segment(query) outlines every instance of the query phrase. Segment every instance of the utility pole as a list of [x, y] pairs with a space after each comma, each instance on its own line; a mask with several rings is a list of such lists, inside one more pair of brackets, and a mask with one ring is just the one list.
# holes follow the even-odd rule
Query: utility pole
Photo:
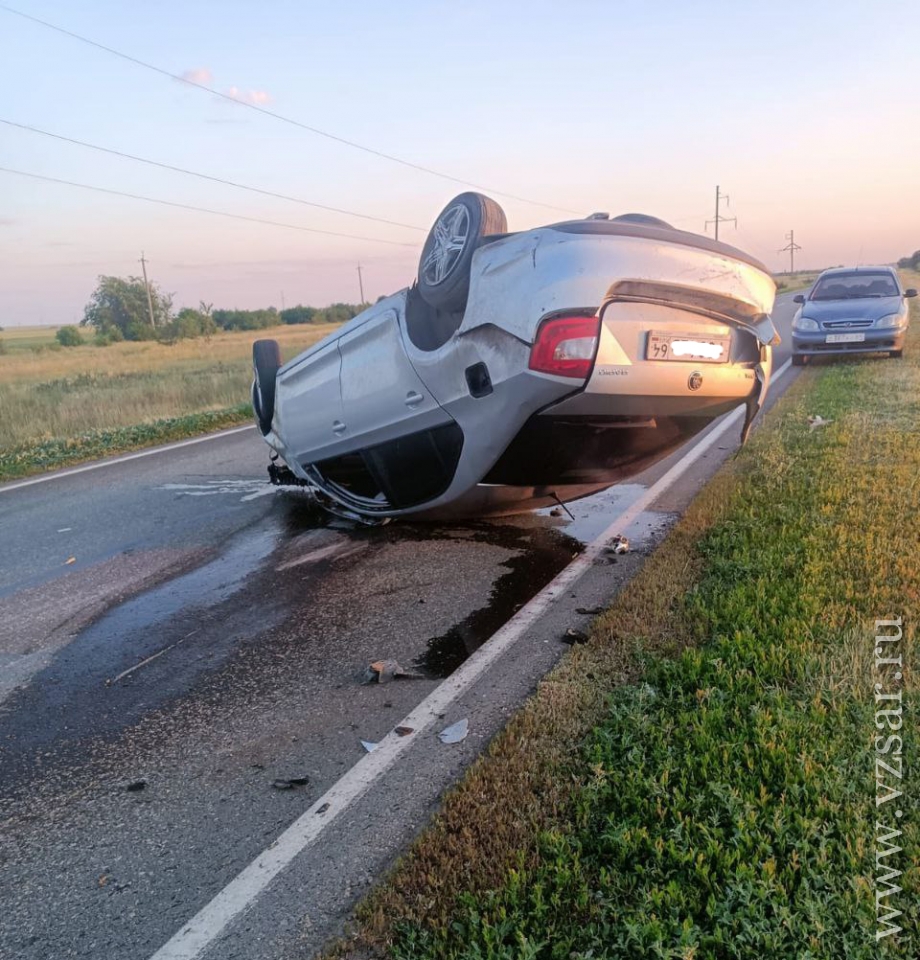
[[362, 267], [358, 263], [357, 270], [359, 282], [360, 296], [361, 298], [360, 303], [363, 305], [365, 301], [363, 284], [362, 271]]
[[730, 200], [729, 196], [720, 194], [720, 188], [717, 184], [715, 199], [715, 216], [713, 220], [707, 220], [704, 229], [708, 230], [709, 223], [713, 223], [715, 228], [714, 234], [716, 242], [719, 238], [719, 225], [723, 222], [733, 222], [737, 228], [737, 217], [729, 218], [720, 216], [720, 204], [723, 199], [728, 207]]
[[145, 256], [143, 250], [140, 262], [142, 267], [144, 283], [147, 297], [149, 316], [152, 328], [156, 327], [150, 287], [147, 277]]
[[794, 229], [784, 236], [790, 242], [778, 251], [779, 253], [788, 252], [790, 256], [790, 273], [794, 273], [794, 260], [795, 252], [804, 248], [794, 242]]

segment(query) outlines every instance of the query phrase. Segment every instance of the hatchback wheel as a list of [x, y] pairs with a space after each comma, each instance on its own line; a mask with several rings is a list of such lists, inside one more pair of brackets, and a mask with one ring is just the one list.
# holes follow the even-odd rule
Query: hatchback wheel
[[496, 202], [479, 193], [468, 192], [455, 197], [442, 211], [428, 235], [421, 255], [418, 274], [418, 288], [422, 297], [431, 307], [450, 312], [462, 311], [465, 307], [469, 291], [471, 260], [483, 237], [507, 232], [507, 221], [503, 210]]

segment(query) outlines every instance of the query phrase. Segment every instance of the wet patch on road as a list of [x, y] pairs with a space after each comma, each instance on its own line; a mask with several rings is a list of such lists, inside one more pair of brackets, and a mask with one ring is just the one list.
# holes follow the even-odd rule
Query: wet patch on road
[[[260, 764], [282, 751], [283, 730], [297, 728], [346, 760], [343, 744], [360, 751], [360, 740], [383, 736], [391, 713], [409, 708], [437, 679], [447, 676], [565, 566], [583, 548], [570, 529], [592, 537], [611, 502], [584, 501], [573, 507], [577, 519], [531, 515], [459, 526], [395, 523], [380, 527], [353, 526], [320, 512], [308, 497], [292, 492], [275, 500], [269, 518], [230, 539], [217, 558], [111, 610], [77, 636], [35, 675], [29, 686], [14, 693], [0, 719], [0, 775], [8, 789], [8, 802], [29, 790], [58, 797], [63, 788], [46, 775], [57, 766], [68, 770], [68, 788], [77, 786], [73, 778], [114, 783], [169, 745], [178, 750], [185, 735], [226, 749], [226, 716], [248, 716], [233, 756]], [[428, 679], [374, 690], [358, 686], [368, 662], [389, 657], [417, 665]], [[303, 705], [281, 723], [262, 728], [262, 716], [302, 700]]]

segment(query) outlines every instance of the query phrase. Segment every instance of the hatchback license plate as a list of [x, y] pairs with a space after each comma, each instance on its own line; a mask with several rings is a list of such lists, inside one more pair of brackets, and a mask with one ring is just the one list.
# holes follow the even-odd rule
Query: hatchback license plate
[[646, 350], [646, 359], [652, 360], [712, 363], [723, 363], [728, 361], [731, 341], [731, 336], [718, 337], [690, 334], [673, 334], [649, 332]]
[[849, 343], [864, 342], [865, 338], [865, 333], [844, 333], [842, 334], [827, 334], [825, 342], [829, 344], [836, 343]]

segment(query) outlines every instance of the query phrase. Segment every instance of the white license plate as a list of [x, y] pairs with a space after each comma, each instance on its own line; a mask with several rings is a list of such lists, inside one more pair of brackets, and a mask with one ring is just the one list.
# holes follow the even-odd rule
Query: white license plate
[[829, 344], [834, 343], [849, 343], [864, 342], [865, 338], [865, 333], [846, 333], [842, 334], [830, 334], [826, 335], [825, 342]]
[[673, 334], [649, 332], [646, 349], [646, 359], [668, 361], [687, 361], [707, 363], [723, 363], [729, 360], [731, 336], [715, 337], [699, 334]]

